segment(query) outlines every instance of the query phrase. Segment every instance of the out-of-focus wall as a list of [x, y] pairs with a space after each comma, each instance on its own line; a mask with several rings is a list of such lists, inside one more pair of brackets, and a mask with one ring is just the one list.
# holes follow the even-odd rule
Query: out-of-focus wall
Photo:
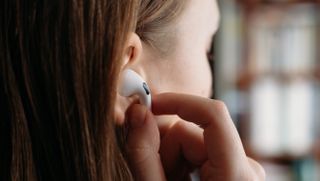
[[221, 15], [220, 29], [215, 39], [215, 98], [225, 101], [233, 119], [237, 126], [248, 155], [257, 159], [264, 165], [267, 172], [267, 180], [320, 180], [318, 172], [320, 163], [319, 139], [320, 125], [320, 41], [320, 1], [305, 1], [262, 1], [245, 1], [219, 0]]

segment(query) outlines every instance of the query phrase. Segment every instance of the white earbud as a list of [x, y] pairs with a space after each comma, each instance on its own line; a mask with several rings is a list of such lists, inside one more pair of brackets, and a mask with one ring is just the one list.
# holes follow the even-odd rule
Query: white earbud
[[127, 97], [137, 94], [139, 97], [139, 99], [140, 103], [146, 106], [150, 109], [151, 109], [151, 93], [149, 88], [145, 81], [141, 78], [141, 76], [132, 70], [130, 69], [125, 69], [121, 78], [119, 90], [120, 95]]

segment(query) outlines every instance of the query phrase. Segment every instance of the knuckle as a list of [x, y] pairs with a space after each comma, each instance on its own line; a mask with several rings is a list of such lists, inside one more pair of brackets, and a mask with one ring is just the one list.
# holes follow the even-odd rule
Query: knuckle
[[250, 158], [249, 158], [251, 169], [253, 173], [254, 179], [252, 180], [256, 180], [261, 181], [266, 179], [266, 173], [264, 169], [261, 164], [254, 160]]
[[220, 100], [216, 100], [212, 103], [214, 103], [215, 107], [222, 109], [225, 109], [226, 108], [226, 104], [222, 101]]
[[266, 173], [264, 168], [259, 164], [258, 165], [258, 173], [257, 174], [259, 179], [257, 180], [265, 180], [266, 178]]
[[174, 122], [173, 128], [176, 132], [180, 132], [185, 130], [187, 126], [188, 122], [182, 120], [178, 120], [175, 124]]
[[189, 123], [183, 120], [179, 120], [175, 122], [172, 126], [171, 131], [172, 129], [171, 133], [175, 138], [179, 139], [184, 136], [180, 133], [184, 133], [187, 129], [187, 124]]
[[225, 103], [224, 102], [219, 100], [215, 100], [216, 101], [212, 101], [214, 102], [212, 103], [214, 108], [218, 111], [216, 112], [226, 112], [227, 111], [227, 107]]

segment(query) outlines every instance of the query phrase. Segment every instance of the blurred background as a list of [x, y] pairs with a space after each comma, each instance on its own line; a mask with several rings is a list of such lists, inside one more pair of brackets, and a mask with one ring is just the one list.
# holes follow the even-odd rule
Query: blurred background
[[248, 155], [258, 160], [265, 168], [268, 181], [307, 181], [320, 180], [320, 65], [320, 0], [220, 0], [221, 20], [220, 29], [215, 38], [215, 60], [214, 64], [215, 84], [215, 98], [222, 100], [226, 103], [237, 127]]

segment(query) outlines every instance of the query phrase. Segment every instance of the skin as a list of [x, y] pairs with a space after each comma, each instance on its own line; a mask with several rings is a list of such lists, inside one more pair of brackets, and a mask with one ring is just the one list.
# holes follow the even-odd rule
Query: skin
[[211, 93], [212, 79], [207, 57], [207, 52], [210, 48], [211, 40], [218, 27], [219, 15], [216, 0], [191, 0], [173, 29], [178, 35], [173, 53], [165, 56], [158, 56], [156, 52], [141, 41], [139, 37], [134, 33], [129, 37], [124, 55], [124, 63], [122, 69], [130, 68], [139, 73], [148, 83], [153, 94], [151, 111], [144, 106], [135, 104], [137, 97], [125, 98], [117, 96], [115, 115], [118, 123], [123, 124], [124, 120], [128, 120], [130, 127], [127, 147], [130, 163], [134, 176], [138, 180], [185, 180], [194, 168], [199, 168], [201, 180], [265, 180], [265, 174], [263, 168], [255, 161], [247, 157], [236, 129], [225, 105], [220, 101], [208, 99]]
[[[141, 42], [142, 50], [137, 50], [137, 61], [128, 61], [129, 67], [138, 72], [147, 82], [152, 91], [153, 94], [157, 94], [167, 92], [183, 93], [201, 96], [202, 97], [210, 97], [212, 92], [212, 76], [207, 55], [211, 47], [212, 39], [218, 28], [219, 20], [219, 12], [217, 4], [215, 0], [204, 0], [200, 1], [194, 0], [190, 0], [177, 22], [168, 33], [173, 33], [177, 34], [174, 46], [170, 48], [175, 50], [165, 57], [161, 57], [147, 45]], [[162, 116], [157, 118], [162, 134], [177, 121], [181, 119], [176, 116]]]
[[176, 25], [174, 25], [173, 32], [177, 34], [175, 43], [172, 48], [174, 51], [166, 57], [159, 60], [154, 60], [155, 56], [153, 52], [146, 54], [146, 56], [142, 58], [142, 63], [147, 68], [144, 68], [147, 75], [147, 79], [150, 79], [150, 85], [157, 93], [168, 92], [166, 91], [192, 94], [207, 97], [211, 95], [211, 86], [212, 78], [207, 56], [207, 53], [210, 48], [213, 36], [218, 28], [219, 14], [215, 1], [211, 0], [205, 0], [199, 1], [195, 0], [191, 0], [181, 15]]

